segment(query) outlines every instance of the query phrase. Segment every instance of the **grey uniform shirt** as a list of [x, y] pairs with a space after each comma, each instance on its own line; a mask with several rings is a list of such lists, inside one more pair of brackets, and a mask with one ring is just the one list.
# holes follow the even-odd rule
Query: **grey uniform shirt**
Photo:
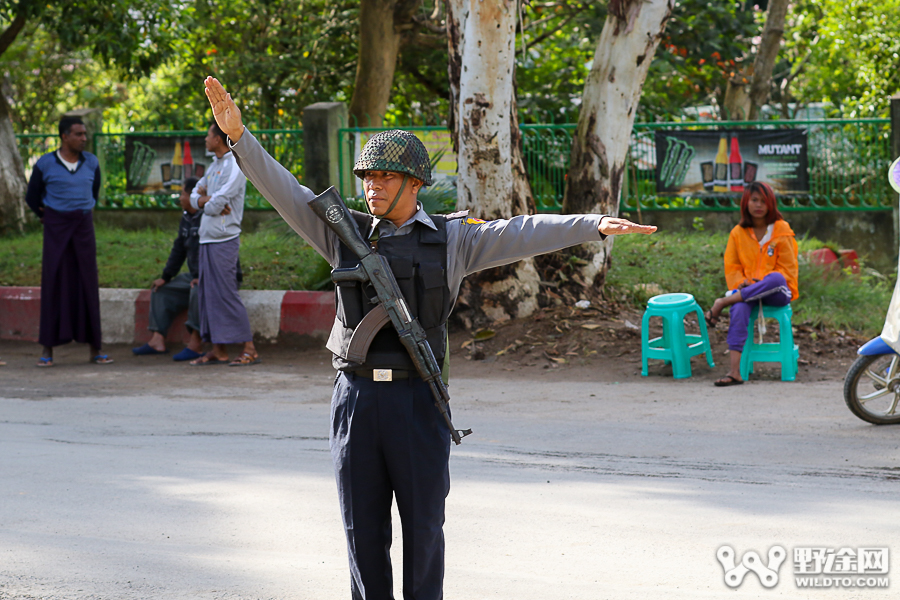
[[[599, 223], [604, 215], [533, 215], [483, 222], [473, 219], [454, 219], [447, 222], [447, 281], [454, 304], [464, 276], [486, 269], [511, 263], [521, 259], [591, 241], [599, 241], [604, 238], [598, 231]], [[246, 128], [239, 141], [230, 145], [242, 171], [292, 228], [299, 234], [335, 268], [339, 262], [339, 239], [313, 212], [307, 203], [316, 196], [311, 190], [299, 184], [295, 177], [266, 152]], [[379, 236], [402, 235], [411, 233], [415, 220], [436, 230], [430, 217], [420, 207], [416, 214], [398, 229], [389, 220], [377, 219], [373, 226], [378, 228]]]

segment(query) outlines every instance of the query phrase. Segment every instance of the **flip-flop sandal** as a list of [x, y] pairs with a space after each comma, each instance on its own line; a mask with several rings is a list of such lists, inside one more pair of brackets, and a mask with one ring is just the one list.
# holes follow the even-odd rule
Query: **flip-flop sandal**
[[261, 363], [261, 360], [258, 355], [256, 356], [251, 355], [247, 352], [243, 353], [236, 359], [229, 364], [229, 366], [236, 367], [247, 366]]
[[206, 357], [211, 355], [206, 355], [206, 354], [195, 360], [188, 363], [191, 366], [207, 366], [224, 364], [228, 364], [229, 360], [221, 360], [214, 357], [208, 358]]
[[48, 368], [54, 366], [53, 359], [46, 357], [39, 357], [39, 361], [36, 366], [40, 368]]
[[726, 375], [725, 377], [721, 379], [714, 382], [714, 386], [719, 387], [726, 387], [736, 385], [741, 385], [745, 381], [737, 379], [730, 375]]
[[114, 360], [109, 358], [107, 354], [98, 354], [92, 358], [90, 362], [94, 364], [103, 365], [110, 364], [114, 362]]
[[173, 356], [173, 361], [179, 362], [188, 361], [194, 360], [202, 357], [204, 355], [202, 353], [196, 352], [186, 347], [181, 351]]
[[718, 321], [718, 319], [713, 320], [711, 313], [711, 310], [709, 310], [704, 313], [704, 316], [707, 326], [711, 327], [715, 327]]
[[149, 343], [145, 343], [145, 344], [139, 347], [131, 349], [134, 355], [149, 355], [166, 354], [168, 353], [168, 349], [161, 351], [157, 350], [149, 345]]

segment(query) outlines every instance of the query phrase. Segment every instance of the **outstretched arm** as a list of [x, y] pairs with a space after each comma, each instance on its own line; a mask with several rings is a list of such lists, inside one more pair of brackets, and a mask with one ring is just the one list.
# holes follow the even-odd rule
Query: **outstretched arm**
[[[632, 233], [654, 233], [657, 227], [640, 225], [620, 218], [594, 214], [590, 215], [539, 215], [521, 216], [485, 222], [477, 219], [458, 219], [448, 222], [448, 245], [456, 254], [450, 278], [463, 276], [489, 268], [511, 263], [529, 257], [588, 242], [600, 241], [609, 235], [618, 235]], [[455, 271], [458, 265], [462, 271]]]
[[232, 151], [243, 174], [270, 203], [293, 229], [333, 265], [337, 264], [339, 254], [337, 237], [309, 208], [308, 203], [315, 195], [307, 188], [301, 185], [293, 175], [264, 150], [253, 134], [244, 130], [240, 110], [218, 80], [209, 76], [205, 81], [205, 90], [218, 125], [229, 138]]

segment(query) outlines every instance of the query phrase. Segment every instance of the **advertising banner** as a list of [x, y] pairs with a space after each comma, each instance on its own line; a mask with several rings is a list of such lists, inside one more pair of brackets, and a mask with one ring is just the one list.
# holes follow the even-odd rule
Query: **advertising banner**
[[208, 155], [205, 149], [204, 136], [174, 137], [127, 135], [125, 146], [126, 192], [130, 194], [170, 194], [180, 192], [184, 180], [191, 177], [202, 178], [207, 166], [211, 163], [212, 155]]
[[659, 131], [655, 132], [656, 168], [656, 191], [659, 196], [717, 196], [743, 193], [744, 185], [755, 181], [762, 181], [772, 186], [776, 194], [805, 194], [809, 192], [807, 131], [803, 129], [687, 131]]

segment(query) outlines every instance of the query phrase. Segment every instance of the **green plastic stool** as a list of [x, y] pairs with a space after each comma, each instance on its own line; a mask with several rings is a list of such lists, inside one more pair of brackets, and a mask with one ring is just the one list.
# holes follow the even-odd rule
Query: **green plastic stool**
[[[649, 299], [642, 321], [642, 376], [648, 376], [648, 359], [658, 359], [672, 364], [674, 379], [689, 378], [691, 374], [690, 357], [706, 352], [707, 363], [712, 368], [714, 364], [705, 321], [702, 310], [691, 294], [683, 293], [662, 294]], [[684, 317], [691, 312], [697, 313], [701, 334], [685, 334]], [[656, 316], [661, 317], [663, 322], [663, 336], [649, 340], [649, 319]]]
[[794, 381], [798, 370], [799, 348], [793, 341], [793, 336], [791, 323], [792, 311], [790, 304], [782, 307], [763, 305], [763, 317], [776, 319], [779, 324], [779, 341], [775, 343], [767, 343], [759, 344], [754, 341], [754, 325], [758, 317], [759, 308], [758, 304], [752, 309], [748, 329], [748, 338], [741, 356], [740, 371], [742, 379], [746, 380], [753, 371], [753, 364], [757, 362], [777, 362], [781, 364], [781, 381]]

